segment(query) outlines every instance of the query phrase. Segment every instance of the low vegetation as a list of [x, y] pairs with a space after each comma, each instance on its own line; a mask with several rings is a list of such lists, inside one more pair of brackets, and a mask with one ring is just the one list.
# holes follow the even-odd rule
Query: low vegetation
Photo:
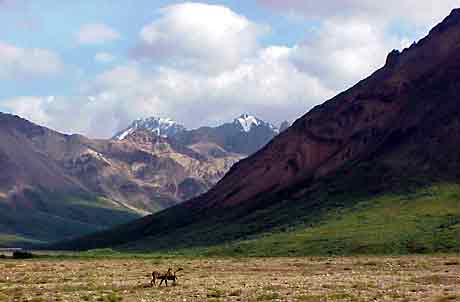
[[[196, 301], [287, 301], [294, 302], [401, 301], [415, 301], [438, 302], [460, 301], [459, 275], [460, 269], [460, 256], [451, 255], [439, 256], [367, 257], [333, 257], [281, 258], [169, 258], [150, 255], [138, 255], [138, 259], [131, 257], [107, 259], [95, 257], [92, 259], [73, 254], [66, 259], [59, 257], [38, 258], [27, 260], [0, 260], [0, 301], [99, 301], [103, 302], [124, 301], [164, 301], [173, 302]], [[175, 286], [150, 287], [150, 272], [154, 270], [165, 271], [169, 266], [185, 268], [180, 273]]]
[[[354, 191], [352, 195], [346, 190], [347, 186], [339, 187], [325, 183], [322, 190], [317, 190], [296, 200], [275, 201], [263, 200], [252, 203], [250, 209], [245, 205], [229, 210], [216, 209], [206, 214], [206, 218], [199, 212], [195, 213], [178, 208], [171, 209], [157, 215], [147, 228], [132, 229], [131, 233], [109, 233], [91, 238], [92, 242], [100, 242], [117, 235], [122, 238], [135, 234], [152, 234], [114, 248], [119, 251], [126, 252], [138, 251], [189, 256], [285, 256], [366, 255], [454, 253], [460, 252], [460, 185], [448, 183], [435, 184], [414, 189], [394, 190], [389, 193], [374, 193]], [[80, 242], [75, 242], [74, 246], [78, 248]], [[369, 186], [362, 185], [367, 191]]]
[[386, 194], [373, 198], [355, 203], [352, 207], [344, 208], [339, 208], [326, 214], [319, 223], [312, 225], [305, 224], [296, 226], [291, 229], [281, 230], [265, 234], [254, 239], [214, 247], [207, 249], [207, 255], [232, 255], [273, 256], [332, 255], [375, 254], [403, 254], [445, 252], [460, 252], [460, 185], [439, 185], [411, 193], [399, 194]]
[[[119, 224], [126, 223], [141, 216], [130, 210], [101, 197], [85, 194], [68, 195], [40, 190], [38, 191], [26, 191], [27, 197], [31, 202], [30, 209], [21, 208], [15, 209], [0, 203], [0, 247], [29, 247], [77, 236], [81, 236], [108, 228]], [[14, 232], [13, 234], [6, 232]]]

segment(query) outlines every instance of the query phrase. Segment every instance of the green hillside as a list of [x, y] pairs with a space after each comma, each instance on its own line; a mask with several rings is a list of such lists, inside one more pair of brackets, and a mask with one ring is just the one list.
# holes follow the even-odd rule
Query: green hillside
[[207, 249], [205, 253], [213, 255], [243, 255], [266, 256], [307, 255], [324, 255], [329, 254], [340, 255], [363, 254], [396, 254], [419, 253], [452, 252], [460, 252], [460, 185], [455, 184], [439, 184], [412, 193], [400, 194], [386, 194], [357, 202], [353, 207], [341, 209], [328, 213], [313, 226], [303, 225], [297, 226], [291, 230], [273, 232], [258, 236], [251, 240], [240, 241]]
[[[387, 177], [382, 167], [374, 164], [372, 168], [366, 165], [356, 169], [357, 173], [346, 177], [338, 175], [331, 179], [327, 179], [296, 198], [281, 198], [285, 194], [289, 196], [291, 192], [283, 192], [271, 197], [264, 197], [249, 204], [230, 208], [201, 210], [176, 207], [159, 213], [148, 219], [110, 231], [97, 234], [64, 244], [67, 248], [78, 249], [82, 246], [91, 248], [110, 247], [120, 251], [151, 252], [193, 255], [250, 256], [326, 255], [431, 253], [440, 252], [460, 252], [460, 185], [449, 181], [426, 183], [406, 178], [396, 178], [382, 187], [378, 180]], [[303, 185], [299, 184], [296, 191]]]
[[124, 207], [101, 197], [84, 194], [75, 194], [69, 195], [43, 191], [28, 191], [30, 203], [13, 206], [5, 202], [0, 202], [0, 247], [16, 247], [29, 246], [39, 243], [48, 243], [84, 235], [136, 219], [139, 215]]

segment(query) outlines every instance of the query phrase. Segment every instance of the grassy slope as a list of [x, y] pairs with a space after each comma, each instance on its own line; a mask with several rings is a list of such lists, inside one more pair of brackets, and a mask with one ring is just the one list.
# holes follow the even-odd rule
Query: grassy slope
[[42, 192], [30, 192], [31, 208], [24, 206], [17, 208], [12, 208], [5, 203], [0, 204], [0, 246], [28, 246], [32, 244], [56, 241], [68, 238], [87, 234], [130, 221], [139, 217], [137, 214], [123, 207], [118, 206], [103, 198], [95, 196], [72, 195], [72, 196], [41, 191]]
[[384, 193], [372, 194], [356, 192], [350, 194], [346, 192], [338, 193], [343, 188], [334, 188], [332, 193], [323, 191], [317, 195], [309, 195], [310, 200], [288, 200], [255, 210], [249, 215], [240, 214], [236, 211], [232, 216], [212, 216], [206, 220], [179, 228], [163, 235], [152, 236], [137, 242], [125, 245], [122, 249], [149, 251], [174, 252], [196, 255], [284, 256], [291, 255], [319, 255], [334, 254], [339, 255], [362, 254], [395, 254], [441, 252], [460, 252], [460, 184], [441, 183], [407, 191], [398, 190], [393, 193]]
[[44, 242], [30, 238], [28, 238], [16, 235], [4, 234], [0, 234], [0, 247], [4, 246], [8, 246], [12, 247], [24, 245], [35, 244], [43, 244]]
[[267, 256], [347, 254], [400, 254], [416, 252], [455, 252], [460, 250], [460, 185], [454, 180], [435, 180], [426, 175], [404, 169], [397, 171], [389, 169], [383, 164], [372, 162], [358, 165], [349, 173], [344, 170], [311, 186], [309, 182], [292, 186], [288, 192], [281, 192], [274, 195], [266, 195], [234, 208], [218, 208], [202, 210], [177, 206], [130, 225], [63, 244], [55, 248], [88, 249], [111, 247], [118, 251], [165, 253], [192, 255]]
[[429, 187], [410, 194], [386, 194], [358, 202], [354, 206], [325, 215], [317, 225], [311, 227], [297, 226], [293, 231], [268, 233], [255, 239], [214, 247], [206, 249], [206, 253], [216, 255], [255, 255], [259, 256], [276, 255], [315, 255], [334, 254], [339, 255], [362, 254], [395, 254], [445, 252], [460, 252], [460, 185], [441, 184]]
[[[158, 241], [165, 240], [165, 237], [154, 237], [125, 246], [120, 253], [110, 249], [96, 250], [78, 254], [85, 257], [120, 257], [128, 255], [137, 255], [127, 253], [127, 249], [134, 253], [150, 251], [150, 254], [136, 254], [140, 257], [173, 255], [184, 256], [290, 256], [329, 255], [386, 254], [437, 253], [460, 253], [460, 184], [442, 183], [407, 193], [380, 194], [374, 197], [361, 199], [349, 207], [343, 207], [334, 211], [329, 211], [319, 218], [300, 224], [275, 228], [262, 234], [253, 235], [251, 239], [239, 240], [224, 244], [206, 245], [189, 248], [184, 246], [192, 244], [184, 238], [186, 244], [175, 246], [171, 242], [158, 245]], [[222, 236], [223, 230], [217, 227], [214, 232], [215, 236]], [[194, 226], [200, 235], [207, 234], [203, 229]], [[228, 228], [237, 228], [237, 225], [229, 225]]]

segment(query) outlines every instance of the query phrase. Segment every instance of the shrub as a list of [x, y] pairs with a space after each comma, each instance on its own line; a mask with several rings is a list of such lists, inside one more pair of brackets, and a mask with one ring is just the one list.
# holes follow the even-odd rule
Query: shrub
[[32, 253], [23, 251], [14, 251], [13, 254], [13, 259], [29, 259], [34, 258], [34, 255]]

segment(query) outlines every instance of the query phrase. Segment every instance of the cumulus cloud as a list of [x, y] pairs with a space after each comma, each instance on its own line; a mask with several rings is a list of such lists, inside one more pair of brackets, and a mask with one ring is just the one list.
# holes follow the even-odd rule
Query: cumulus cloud
[[104, 52], [100, 52], [95, 55], [94, 60], [99, 63], [103, 63], [104, 64], [113, 62], [116, 58], [115, 56], [110, 53]]
[[301, 70], [321, 80], [321, 84], [336, 90], [342, 90], [347, 88], [379, 68], [384, 64], [387, 53], [392, 49], [399, 49], [408, 45], [409, 41], [403, 38], [398, 38], [389, 35], [379, 26], [355, 20], [341, 21], [332, 19], [326, 21], [303, 41], [296, 45], [293, 49], [291, 56], [292, 62]]
[[320, 1], [312, 0], [257, 0], [258, 3], [262, 5], [278, 11], [283, 11], [297, 15], [302, 15], [308, 18], [320, 19], [337, 17], [356, 18], [370, 20], [374, 22], [381, 21], [388, 22], [392, 20], [402, 20], [426, 27], [430, 27], [440, 19], [448, 14], [452, 8], [459, 6], [459, 0], [444, 0], [440, 1], [426, 0], [388, 0], [384, 1], [366, 0], [324, 0]]
[[[180, 68], [174, 65], [161, 65], [154, 69], [143, 68], [141, 62], [116, 67], [99, 75], [87, 84], [84, 93], [92, 96], [95, 103], [101, 102], [107, 106], [102, 108], [112, 108], [110, 115], [115, 129], [100, 129], [95, 122], [95, 129], [86, 129], [87, 133], [95, 133], [99, 136], [110, 136], [115, 130], [123, 127], [132, 120], [141, 116], [155, 115], [172, 117], [192, 128], [227, 121], [244, 112], [254, 113], [267, 120], [278, 123], [285, 119], [295, 119], [315, 105], [322, 102], [361, 79], [369, 75], [384, 64], [386, 55], [392, 48], [401, 46], [401, 40], [387, 36], [377, 27], [355, 21], [340, 23], [330, 21], [321, 26], [315, 33], [292, 47], [278, 46], [259, 47], [252, 56], [248, 56], [234, 65], [223, 69], [216, 73], [206, 73], [190, 68]], [[97, 119], [94, 108], [87, 113]]]
[[[271, 47], [257, 51], [257, 55], [245, 62], [216, 76], [161, 66], [158, 70], [146, 70], [136, 63], [115, 67], [97, 76], [86, 84], [80, 97], [54, 97], [51, 102], [49, 97], [26, 97], [1, 101], [0, 103], [10, 111], [15, 112], [35, 122], [44, 124], [67, 133], [81, 133], [94, 137], [109, 137], [136, 118], [147, 116], [168, 116], [184, 123], [191, 128], [207, 125], [214, 125], [231, 120], [240, 114], [245, 112], [254, 113], [269, 121], [280, 122], [287, 117], [294, 118], [325, 98], [332, 96], [334, 92], [322, 86], [318, 79], [300, 71], [289, 59], [292, 49], [284, 47]], [[103, 120], [105, 127], [100, 127]]]
[[178, 67], [188, 67], [205, 71], [218, 71], [236, 66], [243, 59], [254, 54], [259, 47], [258, 42], [258, 37], [268, 30], [265, 26], [259, 25], [223, 6], [197, 3], [184, 3], [166, 7], [159, 11], [159, 18], [141, 30], [140, 35], [142, 41], [135, 51], [135, 56], [157, 60], [166, 60]]
[[[441, 20], [458, 4], [458, 0], [435, 1], [427, 0], [390, 0], [386, 1], [360, 0], [326, 0], [322, 1], [304, 0], [257, 0], [259, 4], [279, 12], [302, 17], [310, 21], [315, 20], [318, 25], [306, 35], [305, 39], [294, 46], [291, 57], [292, 62], [301, 70], [320, 79], [324, 86], [334, 90], [340, 91], [349, 87], [383, 65], [387, 53], [393, 49], [401, 49], [409, 46], [414, 40], [423, 36], [428, 29]], [[405, 26], [411, 27], [409, 37], [407, 32], [403, 34], [404, 30], [396, 33], [392, 30]]]
[[0, 41], [0, 79], [23, 78], [27, 78], [43, 76], [47, 76], [59, 73], [63, 69], [63, 64], [58, 55], [49, 50], [37, 48], [23, 48]]
[[[94, 137], [109, 137], [136, 118], [155, 115], [171, 117], [191, 128], [206, 125], [214, 125], [230, 120], [242, 113], [251, 113], [274, 123], [299, 117], [315, 105], [322, 102], [365, 77], [384, 64], [387, 52], [406, 45], [407, 41], [404, 37], [392, 35], [384, 19], [372, 20], [373, 13], [380, 8], [380, 3], [369, 1], [346, 0], [339, 2], [325, 0], [320, 2], [287, 0], [283, 1], [259, 0], [261, 4], [287, 11], [295, 9], [308, 18], [325, 17], [315, 25], [314, 31], [306, 31], [304, 39], [291, 46], [283, 45], [261, 45], [260, 40], [267, 30], [265, 26], [256, 23], [224, 6], [188, 3], [169, 6], [159, 11], [154, 21], [141, 29], [133, 62], [113, 67], [89, 79], [83, 84], [80, 95], [73, 97], [24, 97], [0, 102], [0, 106], [4, 103], [8, 109], [34, 121], [62, 131], [82, 133]], [[100, 52], [93, 58], [99, 62], [108, 62], [113, 59], [111, 54]], [[351, 6], [338, 13], [345, 2]], [[432, 16], [436, 15], [440, 6], [431, 10]], [[376, 14], [391, 14], [385, 8]], [[429, 17], [411, 17], [411, 21], [421, 19]], [[401, 0], [403, 6], [411, 1]], [[391, 16], [398, 17], [399, 11]]]
[[[87, 93], [96, 96], [96, 100], [100, 98], [109, 97], [115, 102], [122, 104], [129, 103], [124, 114], [126, 121], [119, 120], [125, 123], [138, 116], [153, 115], [170, 116], [185, 123], [190, 127], [194, 127], [228, 121], [240, 114], [246, 112], [256, 113], [265, 119], [278, 122], [285, 117], [295, 118], [301, 112], [305, 111], [325, 97], [332, 96], [334, 92], [322, 86], [318, 79], [300, 71], [289, 59], [291, 49], [283, 47], [270, 47], [259, 51], [257, 55], [251, 59], [217, 75], [199, 74], [191, 71], [166, 67], [162, 67], [155, 71], [145, 71], [138, 65], [132, 65], [115, 68], [97, 77], [87, 89]], [[132, 108], [136, 108], [134, 113]]]
[[81, 44], [101, 44], [112, 41], [120, 39], [121, 35], [115, 30], [105, 24], [99, 23], [92, 23], [90, 24], [86, 24], [82, 26], [77, 34], [77, 41]]
[[36, 123], [64, 133], [73, 134], [73, 133], [84, 134], [93, 137], [109, 137], [113, 134], [112, 130], [119, 126], [119, 118], [117, 115], [128, 109], [129, 103], [116, 103], [113, 99], [108, 96], [100, 95], [96, 101], [92, 96], [24, 96], [0, 100], [0, 110], [18, 115]]
[[26, 117], [31, 120], [44, 125], [48, 125], [52, 122], [53, 118], [46, 113], [46, 109], [47, 105], [53, 101], [55, 97], [49, 97], [45, 98], [33, 96], [22, 96], [1, 101], [1, 106], [4, 111], [13, 113], [23, 117]]

